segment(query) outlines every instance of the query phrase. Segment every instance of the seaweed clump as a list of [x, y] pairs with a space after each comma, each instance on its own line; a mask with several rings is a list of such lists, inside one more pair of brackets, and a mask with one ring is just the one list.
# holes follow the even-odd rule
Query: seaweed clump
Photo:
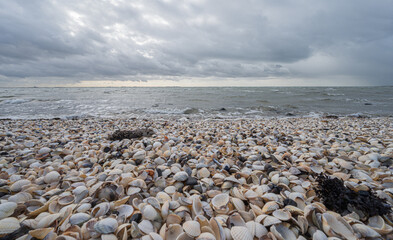
[[322, 201], [327, 208], [343, 215], [350, 213], [355, 209], [362, 212], [366, 217], [371, 217], [377, 215], [383, 215], [391, 213], [391, 207], [385, 200], [378, 197], [371, 190], [367, 191], [359, 191], [357, 192], [346, 187], [343, 181], [337, 178], [331, 178], [321, 173], [317, 178], [318, 186], [316, 190], [317, 195]]
[[155, 132], [151, 129], [147, 128], [143, 129], [129, 130], [118, 130], [113, 133], [114, 134], [109, 135], [108, 139], [113, 141], [126, 139], [130, 139], [146, 137], [151, 137], [154, 133]]

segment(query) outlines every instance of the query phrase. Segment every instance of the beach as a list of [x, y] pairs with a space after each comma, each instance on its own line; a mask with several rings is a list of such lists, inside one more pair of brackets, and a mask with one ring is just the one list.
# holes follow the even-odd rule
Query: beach
[[[54, 119], [20, 120], [0, 120], [0, 156], [1, 175], [0, 234], [7, 239], [110, 239], [326, 239], [391, 239], [393, 229], [391, 209], [393, 202], [393, 181], [391, 164], [393, 160], [393, 118], [305, 118], [228, 119], [173, 118], [104, 119], [94, 118], [71, 120]], [[372, 206], [377, 210], [358, 209], [356, 203], [340, 209], [330, 203], [325, 188], [332, 182], [323, 182], [320, 173], [331, 179], [340, 179], [348, 192], [353, 196], [365, 199], [384, 199], [380, 205]], [[115, 140], [117, 130], [138, 130], [135, 138]], [[334, 196], [347, 197], [337, 189]], [[365, 197], [370, 189], [374, 195]]]

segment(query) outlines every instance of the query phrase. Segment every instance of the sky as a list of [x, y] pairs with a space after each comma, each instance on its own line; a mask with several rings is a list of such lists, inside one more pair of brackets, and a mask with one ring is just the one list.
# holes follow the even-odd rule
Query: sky
[[255, 0], [191, 0], [185, 1], [163, 0], [123, 0], [91, 1], [70, 0], [64, 1], [42, 0], [0, 0], [0, 86], [6, 87], [19, 86], [356, 86], [393, 85], [393, 1], [389, 0], [332, 0], [326, 1], [304, 0], [283, 0], [279, 1]]

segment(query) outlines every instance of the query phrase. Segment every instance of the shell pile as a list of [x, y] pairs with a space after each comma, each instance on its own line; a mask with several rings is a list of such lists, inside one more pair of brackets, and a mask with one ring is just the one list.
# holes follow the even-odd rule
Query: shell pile
[[[0, 120], [0, 236], [18, 239], [139, 239], [147, 240], [170, 239], [198, 239], [202, 240], [225, 239], [243, 240], [264, 239], [393, 239], [392, 215], [365, 217], [361, 211], [355, 209], [343, 216], [326, 208], [316, 194], [315, 174], [323, 173], [344, 180], [346, 186], [356, 191], [372, 189], [378, 196], [393, 206], [393, 178], [391, 165], [393, 160], [392, 118], [365, 119], [345, 118], [336, 119], [308, 118], [270, 119], [252, 120], [188, 119], [125, 120], [86, 119], [80, 120]], [[111, 141], [107, 137], [117, 129], [135, 129], [147, 126], [154, 130], [155, 134], [149, 137]]]

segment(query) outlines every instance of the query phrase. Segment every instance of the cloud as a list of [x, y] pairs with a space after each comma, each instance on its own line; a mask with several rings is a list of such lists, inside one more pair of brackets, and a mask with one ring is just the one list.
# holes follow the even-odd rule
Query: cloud
[[393, 34], [393, 16], [390, 11], [393, 7], [393, 2], [386, 0], [372, 2], [364, 0], [356, 1], [272, 1], [219, 1], [196, 0], [183, 2], [166, 0], [114, 1], [72, 1], [34, 0], [28, 1], [0, 1], [0, 81], [5, 82], [49, 78], [71, 82], [102, 79], [127, 80], [174, 78], [237, 78], [241, 79], [254, 78], [309, 78], [315, 81], [332, 78], [354, 79], [371, 84], [392, 84], [393, 78]]

